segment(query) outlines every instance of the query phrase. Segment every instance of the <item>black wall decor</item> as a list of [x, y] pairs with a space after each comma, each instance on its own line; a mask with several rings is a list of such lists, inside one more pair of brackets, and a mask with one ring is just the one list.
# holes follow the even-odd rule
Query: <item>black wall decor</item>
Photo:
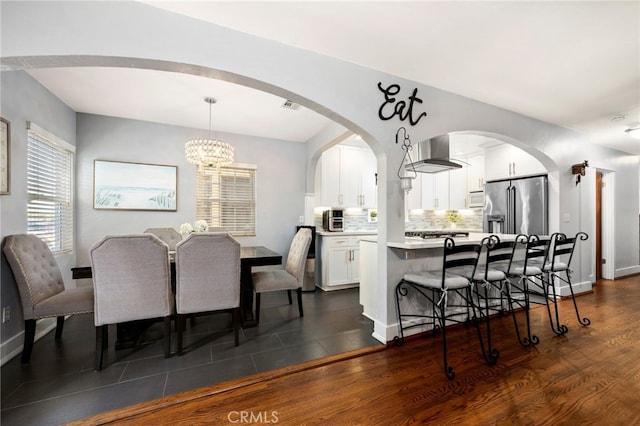
[[397, 115], [402, 122], [408, 118], [410, 124], [413, 126], [417, 124], [423, 117], [427, 116], [427, 113], [423, 112], [419, 114], [417, 118], [414, 118], [414, 110], [413, 112], [414, 103], [424, 103], [417, 95], [417, 88], [414, 88], [413, 92], [408, 98], [408, 105], [406, 101], [402, 100], [397, 101], [396, 95], [398, 95], [401, 89], [398, 84], [392, 84], [387, 87], [383, 87], [381, 82], [378, 83], [378, 88], [384, 95], [385, 100], [381, 105], [378, 112], [379, 118], [382, 120], [389, 120]]

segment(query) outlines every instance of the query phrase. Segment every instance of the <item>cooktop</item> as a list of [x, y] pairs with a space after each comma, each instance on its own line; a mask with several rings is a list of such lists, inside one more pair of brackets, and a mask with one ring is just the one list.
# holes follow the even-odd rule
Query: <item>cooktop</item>
[[433, 239], [451, 237], [468, 237], [470, 233], [465, 231], [447, 230], [412, 230], [410, 231], [405, 231], [405, 237], [410, 237], [428, 239]]

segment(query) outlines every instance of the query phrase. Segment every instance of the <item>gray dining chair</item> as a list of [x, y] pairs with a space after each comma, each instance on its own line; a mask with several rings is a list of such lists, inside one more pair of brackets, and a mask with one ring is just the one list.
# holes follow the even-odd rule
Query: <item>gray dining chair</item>
[[303, 317], [302, 292], [302, 287], [304, 279], [307, 256], [312, 237], [310, 228], [300, 228], [295, 235], [292, 241], [284, 269], [257, 271], [252, 274], [252, 279], [256, 295], [256, 322], [259, 322], [260, 314], [261, 294], [266, 292], [281, 291], [286, 290], [288, 294], [289, 304], [292, 304], [291, 290], [296, 290], [297, 294], [298, 308], [300, 317]]
[[106, 236], [89, 250], [93, 277], [95, 300], [94, 321], [96, 328], [96, 338], [95, 367], [98, 371], [102, 369], [104, 353], [108, 344], [107, 338], [109, 325], [147, 319], [164, 318], [164, 354], [167, 359], [170, 354], [170, 320], [174, 310], [174, 298], [170, 283], [170, 269], [168, 246], [153, 234], [135, 234], [119, 236]]
[[182, 235], [178, 231], [173, 228], [166, 227], [168, 228], [149, 228], [144, 231], [144, 233], [149, 233], [157, 236], [160, 240], [164, 242], [169, 246], [169, 250], [175, 250], [177, 243], [182, 240]]
[[204, 232], [192, 234], [177, 244], [175, 260], [176, 266], [176, 289], [177, 335], [177, 352], [179, 356], [182, 352], [183, 334], [186, 316], [210, 314], [216, 312], [227, 311], [232, 313], [235, 345], [239, 345], [240, 313], [240, 243], [226, 232]]
[[4, 240], [3, 251], [14, 276], [20, 297], [25, 325], [25, 334], [21, 362], [29, 363], [35, 338], [36, 323], [38, 319], [57, 317], [55, 340], [61, 340], [65, 316], [93, 312], [94, 305], [93, 288], [89, 286], [73, 288], [66, 288], [58, 265], [48, 245], [36, 235], [26, 234], [8, 235]]

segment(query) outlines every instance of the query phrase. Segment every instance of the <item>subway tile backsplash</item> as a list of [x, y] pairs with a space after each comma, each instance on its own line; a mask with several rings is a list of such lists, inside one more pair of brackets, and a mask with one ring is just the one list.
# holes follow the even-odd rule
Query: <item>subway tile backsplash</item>
[[[412, 211], [409, 215], [409, 219], [405, 224], [405, 229], [410, 230], [429, 230], [458, 229], [472, 231], [482, 232], [483, 222], [483, 212], [481, 208], [463, 211], [466, 214], [461, 214], [454, 226], [446, 214], [440, 211], [420, 210], [422, 211]], [[377, 231], [377, 222], [370, 222], [369, 219], [370, 210], [364, 209], [345, 209], [344, 221], [346, 230], [356, 230]], [[314, 223], [317, 228], [322, 229], [322, 212], [316, 212], [314, 215]]]

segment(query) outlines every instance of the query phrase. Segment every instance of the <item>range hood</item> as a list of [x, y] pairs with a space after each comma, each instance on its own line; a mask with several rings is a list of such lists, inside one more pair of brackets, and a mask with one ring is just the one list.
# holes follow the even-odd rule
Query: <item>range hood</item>
[[419, 160], [405, 166], [407, 170], [425, 173], [436, 173], [458, 169], [462, 167], [459, 160], [450, 159], [449, 146], [449, 135], [445, 134], [422, 142], [418, 144], [418, 156]]

